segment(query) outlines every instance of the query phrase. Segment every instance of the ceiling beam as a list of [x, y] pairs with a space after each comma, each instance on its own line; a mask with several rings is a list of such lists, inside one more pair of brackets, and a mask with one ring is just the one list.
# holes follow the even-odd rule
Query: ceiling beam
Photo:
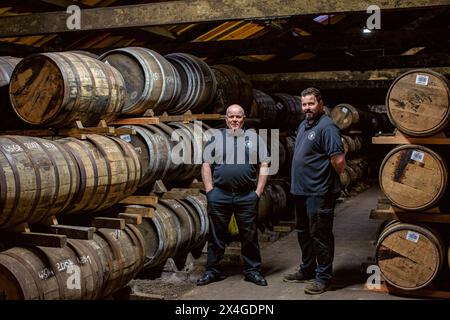
[[447, 53], [433, 53], [427, 54], [388, 56], [380, 56], [368, 58], [366, 57], [352, 57], [348, 56], [342, 57], [327, 57], [296, 61], [272, 62], [274, 61], [260, 62], [246, 62], [241, 60], [233, 62], [233, 65], [247, 74], [276, 73], [290, 72], [313, 71], [348, 70], [361, 71], [375, 69], [398, 68], [414, 68], [437, 67], [445, 67], [450, 66], [450, 55]]
[[266, 40], [264, 37], [260, 39], [199, 42], [154, 44], [150, 48], [162, 54], [174, 52], [185, 52], [204, 57], [209, 57], [244, 56], [249, 55], [290, 53], [295, 54], [303, 52], [321, 52], [335, 50], [360, 50], [389, 47], [390, 48], [408, 49], [417, 46], [447, 46], [450, 39], [450, 33], [449, 28], [436, 29], [416, 31], [379, 31], [366, 34], [355, 34], [333, 33], [325, 35], [285, 39], [281, 40], [274, 38]]
[[[439, 6], [449, 6], [448, 0], [384, 0], [380, 1], [366, 0], [362, 1], [348, 0], [318, 0], [313, 2], [301, 0], [242, 0], [238, 1], [228, 0], [183, 0], [114, 7], [107, 7], [81, 10], [81, 30], [98, 30], [128, 28], [144, 27], [160, 25], [201, 22], [248, 19], [265, 19], [278, 18], [297, 15], [350, 12], [365, 12], [370, 5], [377, 5], [383, 10], [392, 10], [425, 8]], [[78, 31], [68, 29], [66, 21], [69, 16], [66, 11], [58, 12], [34, 13], [34, 14], [0, 18], [0, 37], [6, 37], [69, 32]]]
[[[303, 72], [297, 72], [269, 74], [255, 74], [250, 76], [253, 86], [258, 89], [269, 92], [282, 92], [296, 88], [304, 88], [310, 86], [314, 86], [320, 89], [348, 89], [385, 88], [389, 87], [393, 80], [400, 75], [413, 69], [409, 68], [369, 70], [363, 72], [346, 70], [342, 71]], [[450, 75], [450, 67], [438, 67], [432, 69], [444, 75]]]

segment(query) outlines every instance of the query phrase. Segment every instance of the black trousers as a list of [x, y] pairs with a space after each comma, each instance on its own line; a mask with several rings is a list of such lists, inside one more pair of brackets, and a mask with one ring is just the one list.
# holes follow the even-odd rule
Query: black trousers
[[228, 233], [228, 226], [233, 212], [238, 226], [241, 245], [241, 252], [244, 263], [244, 273], [261, 272], [261, 261], [260, 250], [257, 237], [257, 209], [258, 195], [253, 191], [242, 193], [227, 192], [215, 186], [211, 191], [207, 193], [208, 207], [208, 212], [210, 223], [210, 238], [208, 244], [208, 252], [206, 270], [207, 272], [222, 273], [221, 262], [223, 259]]
[[314, 277], [319, 281], [328, 285], [332, 277], [332, 266], [334, 255], [334, 242], [333, 227], [334, 211], [337, 195], [334, 194], [323, 196], [294, 196], [295, 205], [296, 227], [298, 236], [298, 240], [302, 253], [302, 262], [300, 266], [300, 271], [306, 275]]

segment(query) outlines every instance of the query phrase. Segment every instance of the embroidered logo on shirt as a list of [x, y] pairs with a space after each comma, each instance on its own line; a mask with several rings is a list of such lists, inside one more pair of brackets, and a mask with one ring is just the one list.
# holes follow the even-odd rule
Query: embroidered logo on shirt
[[314, 140], [316, 135], [315, 131], [310, 131], [312, 132], [308, 133], [308, 136], [307, 136], [310, 141]]

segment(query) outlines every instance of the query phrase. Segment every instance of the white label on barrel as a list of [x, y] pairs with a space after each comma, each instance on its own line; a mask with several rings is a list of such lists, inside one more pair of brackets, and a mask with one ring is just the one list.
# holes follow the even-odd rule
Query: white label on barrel
[[411, 231], [408, 231], [406, 237], [406, 239], [412, 242], [416, 243], [418, 242], [420, 237], [419, 233]]
[[131, 142], [131, 136], [129, 135], [120, 135], [120, 139], [121, 139], [127, 142]]
[[345, 107], [343, 107], [342, 110], [345, 114], [348, 113], [348, 109]]
[[416, 150], [415, 149], [412, 153], [411, 158], [412, 160], [417, 161], [423, 163], [424, 157], [424, 153], [420, 151]]
[[416, 76], [416, 80], [415, 83], [420, 85], [424, 85], [426, 86], [428, 84], [429, 76], [419, 74]]

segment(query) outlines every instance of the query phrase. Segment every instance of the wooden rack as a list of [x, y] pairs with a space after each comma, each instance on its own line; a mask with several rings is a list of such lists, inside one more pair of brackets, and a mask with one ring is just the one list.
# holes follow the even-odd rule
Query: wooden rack
[[441, 132], [432, 136], [426, 137], [414, 137], [408, 136], [396, 129], [393, 133], [385, 133], [372, 137], [372, 144], [392, 144], [396, 145], [401, 144], [407, 144], [430, 145], [450, 145], [450, 138], [447, 138], [445, 134]]
[[77, 121], [69, 128], [41, 129], [18, 130], [14, 130], [0, 131], [0, 135], [18, 135], [38, 137], [51, 137], [55, 136], [72, 137], [84, 140], [87, 138], [86, 134], [94, 134], [110, 136], [117, 136], [129, 134], [135, 134], [134, 130], [127, 128], [123, 128], [119, 129], [109, 125], [102, 119], [96, 127], [84, 127], [81, 121]]
[[163, 115], [157, 116], [154, 115], [152, 110], [147, 110], [147, 112], [141, 117], [117, 119], [109, 124], [116, 125], [132, 125], [147, 124], [145, 125], [157, 124], [165, 122], [181, 122], [185, 123], [190, 122], [197, 120], [220, 120], [224, 119], [225, 115], [215, 114], [193, 114], [189, 111], [181, 115], [168, 115], [167, 113], [163, 113]]

